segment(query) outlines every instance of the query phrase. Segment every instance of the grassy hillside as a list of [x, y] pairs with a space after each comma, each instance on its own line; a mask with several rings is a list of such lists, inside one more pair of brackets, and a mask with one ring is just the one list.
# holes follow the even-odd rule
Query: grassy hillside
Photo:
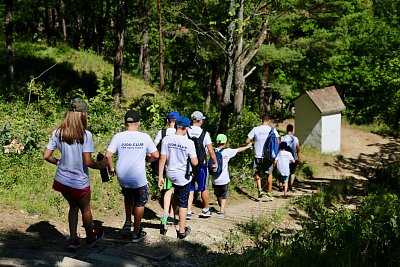
[[[49, 47], [44, 45], [28, 43], [21, 43], [17, 42], [15, 45], [15, 70], [17, 87], [19, 91], [23, 90], [30, 81], [34, 78], [36, 83], [44, 83], [46, 86], [51, 87], [61, 95], [72, 94], [82, 90], [87, 96], [94, 96], [99, 86], [103, 86], [111, 90], [113, 79], [113, 69], [112, 58], [105, 59], [98, 56], [94, 53], [90, 51], [78, 51], [64, 45], [60, 45], [56, 47]], [[141, 79], [125, 73], [123, 76], [123, 100], [128, 103], [145, 93], [156, 93], [155, 89], [147, 84]], [[1, 79], [5, 82], [5, 70]], [[3, 57], [6, 51], [2, 51]], [[3, 70], [7, 67], [3, 65]], [[0, 61], [5, 63], [5, 60]]]

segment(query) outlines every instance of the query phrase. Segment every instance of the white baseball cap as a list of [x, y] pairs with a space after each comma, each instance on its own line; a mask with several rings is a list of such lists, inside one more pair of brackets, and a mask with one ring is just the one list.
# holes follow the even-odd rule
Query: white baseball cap
[[196, 111], [192, 113], [191, 118], [193, 120], [198, 121], [206, 119], [206, 118], [200, 111]]

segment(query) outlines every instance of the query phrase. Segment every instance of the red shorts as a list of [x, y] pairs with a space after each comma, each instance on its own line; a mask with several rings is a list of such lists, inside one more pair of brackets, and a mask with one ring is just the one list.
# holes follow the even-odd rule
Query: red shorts
[[70, 195], [75, 198], [80, 198], [88, 192], [90, 191], [90, 187], [88, 187], [81, 189], [76, 189], [62, 184], [55, 180], [54, 181], [53, 186], [52, 188], [56, 191], [63, 193], [66, 193]]

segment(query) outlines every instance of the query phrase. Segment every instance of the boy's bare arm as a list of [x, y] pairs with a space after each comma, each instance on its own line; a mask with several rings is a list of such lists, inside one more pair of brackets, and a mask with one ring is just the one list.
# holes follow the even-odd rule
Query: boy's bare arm
[[111, 176], [114, 176], [115, 175], [115, 171], [113, 163], [113, 153], [107, 150], [105, 156], [107, 158], [108, 162], [108, 171]]
[[152, 162], [159, 159], [159, 152], [157, 151], [154, 152], [146, 155], [146, 161], [148, 162]]
[[166, 161], [166, 155], [163, 155], [161, 154], [159, 162], [159, 171], [158, 169], [159, 175], [158, 186], [161, 191], [164, 182], [164, 178], [163, 174]]
[[246, 150], [251, 147], [252, 147], [252, 142], [248, 142], [250, 143], [247, 143], [247, 145], [242, 147], [237, 148], [238, 152], [241, 152]]

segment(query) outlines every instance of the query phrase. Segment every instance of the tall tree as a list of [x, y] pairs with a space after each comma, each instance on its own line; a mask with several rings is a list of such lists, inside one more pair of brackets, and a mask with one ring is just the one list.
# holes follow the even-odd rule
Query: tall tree
[[159, 29], [158, 27], [159, 35], [159, 67], [160, 83], [159, 87], [162, 92], [164, 89], [165, 82], [164, 77], [164, 56], [163, 37], [162, 17], [161, 2], [161, 0], [157, 0], [158, 20]]
[[6, 0], [5, 3], [5, 27], [6, 49], [6, 54], [8, 70], [7, 74], [8, 80], [9, 93], [14, 91], [14, 51], [13, 30], [13, 24], [12, 15], [13, 1], [11, 0]]
[[[234, 114], [235, 122], [239, 122], [241, 117], [241, 112], [243, 107], [244, 91], [245, 80], [248, 75], [255, 69], [253, 67], [246, 75], [245, 73], [246, 67], [257, 53], [259, 48], [263, 43], [267, 36], [267, 31], [269, 23], [269, 20], [266, 16], [263, 20], [262, 26], [258, 36], [248, 40], [244, 43], [244, 33], [243, 26], [245, 22], [244, 15], [244, 0], [240, 0], [239, 5], [239, 9], [237, 13], [238, 28], [238, 32], [236, 42], [235, 67], [235, 73], [234, 82], [235, 86], [234, 107]], [[256, 9], [259, 9], [257, 6]], [[259, 7], [264, 8], [266, 7]]]
[[150, 40], [149, 35], [149, 31], [150, 1], [148, 0], [141, 0], [142, 27], [142, 40], [140, 49], [140, 53], [139, 62], [140, 72], [143, 78], [147, 83], [151, 83], [150, 55], [149, 42]]
[[235, 40], [236, 23], [234, 19], [235, 11], [236, 13], [235, 6], [235, 0], [230, 0], [228, 14], [229, 14], [230, 22], [228, 26], [227, 35], [228, 35], [227, 40], [226, 66], [225, 75], [223, 96], [221, 106], [219, 132], [224, 134], [227, 130], [231, 105], [231, 93], [233, 82], [234, 70]]
[[126, 4], [125, 0], [117, 0], [117, 12], [116, 19], [117, 17], [116, 32], [116, 54], [114, 60], [114, 76], [113, 97], [114, 105], [119, 108], [121, 99], [122, 92], [122, 77], [123, 57], [124, 39], [124, 35], [126, 24]]

